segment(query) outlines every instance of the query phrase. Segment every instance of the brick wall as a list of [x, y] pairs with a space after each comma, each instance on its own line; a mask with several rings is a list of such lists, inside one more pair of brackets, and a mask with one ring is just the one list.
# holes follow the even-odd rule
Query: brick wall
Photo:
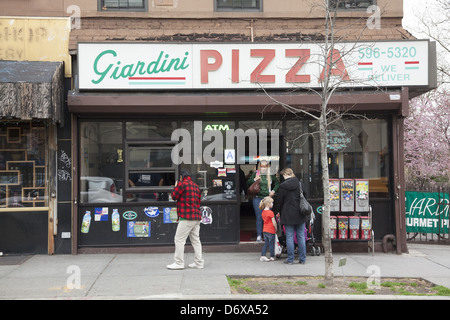
[[[86, 17], [81, 19], [81, 29], [73, 29], [70, 36], [69, 49], [76, 49], [77, 42], [130, 41], [149, 41], [198, 42], [202, 41], [213, 42], [251, 42], [251, 28], [253, 28], [254, 42], [275, 41], [319, 41], [324, 39], [324, 19], [318, 19], [241, 19], [165, 19], [143, 18], [128, 18]], [[413, 37], [402, 27], [400, 18], [382, 18], [380, 29], [367, 29], [366, 20], [358, 18], [345, 18], [338, 21], [336, 31], [337, 35], [343, 39], [351, 41], [360, 40], [393, 40], [408, 39]]]

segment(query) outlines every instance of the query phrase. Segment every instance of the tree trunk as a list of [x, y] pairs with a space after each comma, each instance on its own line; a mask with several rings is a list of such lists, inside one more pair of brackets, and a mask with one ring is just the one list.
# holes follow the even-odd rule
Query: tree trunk
[[332, 284], [334, 279], [333, 270], [333, 260], [330, 231], [330, 203], [329, 180], [328, 160], [327, 149], [327, 130], [326, 103], [323, 102], [321, 115], [319, 120], [320, 132], [320, 148], [322, 173], [323, 193], [324, 201], [322, 211], [322, 243], [324, 248], [325, 262], [325, 284], [328, 285]]

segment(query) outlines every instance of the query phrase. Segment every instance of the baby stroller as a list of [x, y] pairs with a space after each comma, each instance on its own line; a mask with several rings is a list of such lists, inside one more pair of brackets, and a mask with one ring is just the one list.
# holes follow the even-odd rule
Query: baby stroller
[[[313, 256], [320, 256], [321, 251], [320, 247], [316, 246], [313, 231], [315, 216], [313, 212], [311, 212], [309, 220], [305, 224], [305, 241], [307, 246], [310, 241], [311, 243], [311, 247], [310, 254]], [[277, 255], [277, 258], [280, 258], [282, 254], [287, 253], [286, 236], [284, 225], [281, 229], [281, 234], [278, 238], [279, 244], [281, 247], [281, 254]], [[294, 243], [295, 247], [294, 252], [296, 255], [298, 252], [298, 246], [296, 234], [294, 234]], [[277, 216], [277, 222], [280, 226], [279, 218]]]
[[321, 252], [321, 250], [320, 246], [316, 246], [314, 234], [313, 229], [314, 229], [314, 225], [315, 217], [314, 212], [311, 211], [311, 217], [307, 225], [308, 234], [306, 238], [305, 236], [306, 242], [307, 245], [310, 242], [311, 248], [309, 253], [313, 256], [320, 256]]

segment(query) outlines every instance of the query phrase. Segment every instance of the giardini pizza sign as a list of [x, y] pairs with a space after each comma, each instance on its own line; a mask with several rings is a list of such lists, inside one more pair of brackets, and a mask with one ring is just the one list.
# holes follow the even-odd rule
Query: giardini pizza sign
[[120, 89], [128, 90], [169, 89], [253, 89], [261, 87], [268, 88], [286, 88], [299, 87], [314, 88], [322, 85], [328, 70], [330, 70], [331, 80], [343, 87], [369, 87], [428, 86], [428, 41], [416, 40], [405, 41], [360, 43], [338, 43], [332, 51], [324, 52], [322, 44], [284, 43], [247, 43], [233, 44], [229, 43], [199, 44], [194, 43], [182, 44], [150, 43], [78, 43], [79, 83], [79, 90], [97, 90]]

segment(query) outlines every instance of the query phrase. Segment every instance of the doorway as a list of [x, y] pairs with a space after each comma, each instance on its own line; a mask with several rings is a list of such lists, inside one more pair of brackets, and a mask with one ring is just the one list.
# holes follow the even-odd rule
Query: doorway
[[246, 132], [256, 133], [256, 139], [253, 140], [249, 133], [245, 140], [245, 152], [244, 159], [239, 159], [239, 183], [241, 192], [240, 197], [240, 242], [252, 242], [257, 240], [256, 217], [253, 205], [253, 196], [248, 195], [247, 191], [249, 178], [250, 180], [252, 175], [256, 170], [260, 161], [265, 160], [270, 163], [270, 175], [276, 175], [279, 182], [279, 172], [286, 161], [285, 150], [282, 146], [284, 145], [283, 126], [283, 122], [280, 120], [276, 121], [240, 121], [238, 126]]

